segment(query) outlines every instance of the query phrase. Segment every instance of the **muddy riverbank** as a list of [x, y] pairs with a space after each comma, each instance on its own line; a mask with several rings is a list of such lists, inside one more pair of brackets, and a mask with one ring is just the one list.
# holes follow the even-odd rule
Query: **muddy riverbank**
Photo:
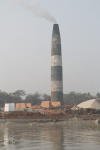
[[42, 112], [43, 113], [38, 112], [34, 112], [20, 111], [8, 112], [4, 112], [0, 113], [0, 121], [1, 121], [5, 122], [3, 121], [19, 122], [35, 122], [33, 121], [38, 122], [50, 122], [55, 121], [53, 122], [66, 120], [72, 118], [78, 118], [84, 120], [95, 120], [99, 118], [100, 118], [100, 110], [90, 109], [84, 109], [72, 110], [71, 108], [67, 109], [47, 109]]

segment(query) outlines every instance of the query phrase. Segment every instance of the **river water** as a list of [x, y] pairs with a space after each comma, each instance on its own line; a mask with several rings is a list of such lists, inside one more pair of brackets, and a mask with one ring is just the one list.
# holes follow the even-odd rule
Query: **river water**
[[42, 123], [32, 123], [34, 124], [28, 123], [10, 123], [6, 125], [6, 123], [0, 123], [0, 150], [99, 150], [100, 148], [100, 125], [98, 124], [96, 124], [92, 121], [81, 121], [76, 119], [72, 119], [72, 120], [60, 122]]

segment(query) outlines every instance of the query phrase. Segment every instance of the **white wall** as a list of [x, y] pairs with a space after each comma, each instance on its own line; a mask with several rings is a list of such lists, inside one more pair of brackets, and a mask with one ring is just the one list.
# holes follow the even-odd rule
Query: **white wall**
[[15, 111], [15, 103], [6, 103], [5, 106], [5, 111]]

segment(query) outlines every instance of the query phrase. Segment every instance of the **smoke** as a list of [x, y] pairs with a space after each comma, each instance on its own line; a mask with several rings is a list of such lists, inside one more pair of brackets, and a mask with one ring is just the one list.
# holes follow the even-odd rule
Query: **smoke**
[[25, 1], [26, 0], [9, 0], [10, 2], [20, 6], [23, 6]]
[[31, 3], [27, 3], [26, 5], [25, 0], [10, 0], [10, 2], [11, 2], [18, 5], [23, 7], [23, 8], [28, 10], [31, 11], [34, 16], [40, 18], [44, 18], [49, 21], [53, 23], [57, 23], [55, 18], [49, 13], [51, 12], [47, 12], [49, 11], [45, 9], [40, 7], [39, 3], [36, 1], [32, 1]]

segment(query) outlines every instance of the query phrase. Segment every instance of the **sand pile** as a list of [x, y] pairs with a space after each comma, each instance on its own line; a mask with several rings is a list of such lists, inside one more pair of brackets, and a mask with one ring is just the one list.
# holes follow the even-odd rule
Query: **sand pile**
[[72, 106], [71, 110], [79, 110], [80, 109], [77, 105], [73, 107]]

